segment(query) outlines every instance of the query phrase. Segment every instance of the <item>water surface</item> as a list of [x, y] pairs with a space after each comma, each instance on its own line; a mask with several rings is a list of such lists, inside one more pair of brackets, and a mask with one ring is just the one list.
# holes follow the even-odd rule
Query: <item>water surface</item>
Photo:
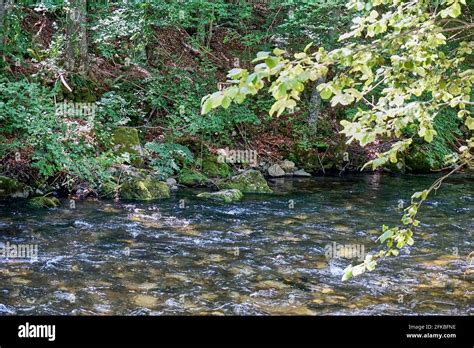
[[73, 210], [65, 200], [61, 208], [44, 211], [32, 211], [22, 202], [0, 202], [0, 244], [34, 244], [38, 246], [38, 259], [0, 259], [0, 314], [36, 315], [47, 314], [70, 315], [210, 315], [352, 315], [441, 314], [472, 315], [472, 262], [467, 256], [473, 249], [473, 179], [466, 176], [455, 177], [446, 182], [436, 194], [430, 198], [420, 214], [421, 224], [415, 236], [415, 245], [398, 257], [385, 261], [374, 271], [348, 282], [341, 283], [342, 270], [350, 263], [356, 264], [358, 259], [327, 258], [327, 246], [355, 245], [367, 252], [376, 248], [381, 224], [397, 224], [401, 215], [400, 205], [406, 206], [412, 193], [427, 188], [436, 177], [430, 176], [361, 175], [348, 177], [327, 177], [272, 180], [270, 184], [275, 191], [273, 195], [246, 195], [243, 201], [228, 205], [195, 199], [196, 190], [181, 190], [169, 200], [144, 203], [104, 201], [78, 201]]

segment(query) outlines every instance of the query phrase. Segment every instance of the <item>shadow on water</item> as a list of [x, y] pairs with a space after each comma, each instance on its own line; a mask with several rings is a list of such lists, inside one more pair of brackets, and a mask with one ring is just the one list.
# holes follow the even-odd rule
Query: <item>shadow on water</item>
[[[271, 180], [274, 195], [246, 195], [243, 201], [227, 205], [195, 199], [195, 191], [183, 190], [170, 200], [146, 203], [101, 201], [76, 202], [76, 209], [69, 209], [66, 201], [62, 208], [45, 211], [30, 211], [22, 202], [14, 203], [0, 202], [0, 245], [37, 245], [37, 259], [0, 258], [0, 314], [79, 314], [158, 315], [183, 314], [244, 315], [281, 314], [287, 315], [402, 314], [472, 314], [472, 269], [466, 256], [472, 251], [473, 209], [474, 203], [472, 178], [461, 176], [451, 179], [429, 200], [420, 214], [421, 222], [412, 248], [401, 252], [401, 256], [383, 262], [375, 271], [345, 283], [340, 280], [344, 268], [377, 246], [376, 240], [382, 224], [398, 224], [402, 205], [406, 206], [412, 193], [428, 187], [435, 178], [431, 176], [408, 176], [363, 175], [347, 177], [327, 177]], [[352, 260], [330, 252], [339, 246], [352, 246]]]

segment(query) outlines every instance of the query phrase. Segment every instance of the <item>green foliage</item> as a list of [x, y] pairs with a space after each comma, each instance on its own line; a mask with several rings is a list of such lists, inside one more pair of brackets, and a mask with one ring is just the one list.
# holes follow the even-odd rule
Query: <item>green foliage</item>
[[225, 144], [225, 137], [230, 135], [238, 124], [260, 124], [257, 114], [259, 105], [255, 106], [250, 103], [227, 110], [223, 110], [204, 117], [200, 114], [200, 101], [203, 90], [209, 90], [217, 85], [212, 72], [206, 69], [202, 74], [193, 74], [177, 69], [172, 69], [168, 75], [155, 75], [145, 81], [146, 94], [145, 101], [158, 115], [164, 115], [164, 126], [172, 131], [169, 135], [170, 140], [186, 135], [195, 135], [202, 134], [209, 137], [217, 133], [224, 137], [219, 140]]
[[66, 174], [62, 182], [65, 187], [71, 187], [78, 179], [85, 180], [93, 184], [97, 185], [108, 176], [106, 169], [115, 161], [110, 153], [99, 148], [91, 137], [93, 125], [89, 123], [90, 131], [78, 131], [80, 124], [84, 124], [87, 120], [75, 120], [58, 116], [54, 102], [56, 91], [24, 80], [14, 82], [3, 79], [0, 83], [0, 133], [5, 137], [14, 137], [19, 140], [3, 145], [0, 149], [0, 156], [5, 156], [7, 152], [14, 153], [29, 148], [33, 149], [29, 159], [32, 167], [38, 170], [40, 176], [45, 179], [61, 172]]
[[151, 159], [150, 164], [156, 172], [156, 175], [162, 179], [165, 179], [180, 171], [182, 167], [192, 163], [193, 159], [193, 155], [187, 147], [179, 144], [150, 142], [145, 145], [145, 149], [149, 152]]

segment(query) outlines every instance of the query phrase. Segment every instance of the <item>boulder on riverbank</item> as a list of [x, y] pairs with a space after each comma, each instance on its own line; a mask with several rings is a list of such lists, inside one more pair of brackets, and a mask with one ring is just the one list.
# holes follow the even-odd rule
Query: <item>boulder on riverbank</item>
[[269, 176], [274, 177], [280, 177], [285, 176], [285, 171], [277, 164], [273, 164], [273, 165], [269, 167], [267, 171]]
[[14, 179], [3, 176], [0, 176], [0, 199], [17, 198], [27, 198], [31, 190], [25, 185]]
[[230, 166], [226, 163], [220, 163], [216, 156], [207, 155], [209, 156], [204, 157], [202, 161], [202, 170], [203, 174], [210, 178], [224, 178], [228, 177], [232, 175], [232, 170]]
[[241, 191], [237, 189], [226, 189], [228, 190], [223, 190], [216, 192], [204, 192], [197, 195], [198, 198], [210, 199], [215, 200], [221, 201], [226, 203], [230, 203], [232, 202], [241, 200], [243, 197], [243, 195]]
[[190, 186], [201, 186], [205, 185], [208, 181], [208, 178], [204, 175], [197, 171], [190, 169], [183, 169], [180, 174], [178, 178], [178, 182], [183, 185]]
[[131, 158], [130, 162], [133, 166], [138, 167], [142, 167], [144, 162], [142, 156], [143, 158], [143, 150], [139, 138], [137, 129], [129, 127], [122, 127], [116, 129], [113, 134], [112, 141], [114, 145], [114, 150], [116, 155], [129, 154]]
[[222, 189], [237, 189], [244, 193], [272, 193], [273, 191], [271, 190], [261, 172], [254, 170], [249, 170], [218, 183], [218, 187]]

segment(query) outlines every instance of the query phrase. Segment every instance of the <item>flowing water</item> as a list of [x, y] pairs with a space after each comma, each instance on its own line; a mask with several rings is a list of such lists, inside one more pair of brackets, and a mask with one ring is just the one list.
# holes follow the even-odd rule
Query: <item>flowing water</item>
[[[169, 200], [143, 203], [103, 201], [82, 201], [71, 207], [66, 199], [60, 209], [36, 211], [28, 209], [23, 202], [0, 202], [0, 247], [30, 245], [37, 247], [37, 257], [29, 258], [0, 257], [0, 314], [37, 315], [43, 314], [76, 315], [174, 315], [178, 314], [245, 315], [313, 315], [443, 314], [462, 315], [473, 314], [472, 261], [468, 256], [473, 250], [474, 202], [472, 177], [460, 176], [448, 180], [435, 195], [430, 198], [420, 213], [421, 225], [416, 233], [414, 246], [394, 258], [382, 262], [375, 271], [343, 283], [341, 277], [344, 268], [378, 245], [376, 241], [383, 223], [393, 225], [399, 222], [402, 205], [406, 206], [412, 193], [430, 186], [434, 176], [415, 176], [361, 175], [357, 176], [273, 180], [269, 183], [276, 192], [271, 195], [247, 195], [241, 202], [226, 204], [195, 199], [196, 190], [182, 190]], [[351, 254], [330, 253], [342, 246], [353, 246]]]

